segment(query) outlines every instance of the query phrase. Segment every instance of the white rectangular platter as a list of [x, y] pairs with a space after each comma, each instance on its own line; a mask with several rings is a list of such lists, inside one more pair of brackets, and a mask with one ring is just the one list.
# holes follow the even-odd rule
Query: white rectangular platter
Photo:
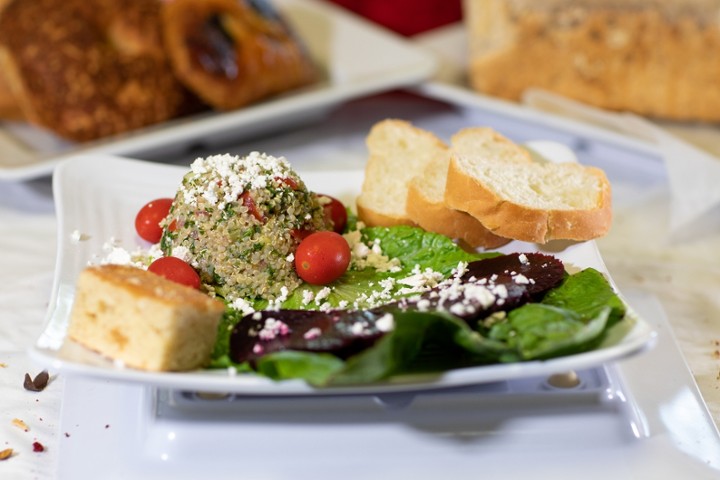
[[[55, 200], [58, 218], [58, 254], [56, 274], [45, 327], [30, 354], [40, 363], [67, 373], [183, 390], [232, 392], [251, 395], [310, 395], [334, 393], [374, 393], [443, 388], [550, 374], [591, 367], [618, 360], [642, 351], [653, 343], [655, 334], [646, 322], [631, 313], [628, 320], [613, 328], [605, 342], [593, 351], [545, 361], [493, 365], [453, 370], [442, 374], [365, 386], [321, 389], [315, 389], [300, 381], [275, 382], [262, 377], [236, 374], [233, 370], [205, 370], [177, 373], [152, 373], [115, 366], [112, 362], [82, 348], [65, 339], [76, 279], [79, 273], [87, 264], [103, 255], [103, 245], [112, 240], [128, 250], [144, 245], [134, 232], [134, 218], [140, 207], [153, 198], [173, 196], [186, 168], [99, 155], [77, 157], [63, 162], [57, 169], [54, 176]], [[533, 244], [512, 241], [502, 251], [539, 251], [555, 255], [569, 267], [590, 267], [608, 273], [594, 242], [570, 243], [551, 243], [543, 247]], [[299, 171], [311, 190], [335, 196], [351, 205], [361, 186], [362, 171]], [[552, 156], [566, 154], [568, 150], [554, 143], [535, 143], [535, 149]]]

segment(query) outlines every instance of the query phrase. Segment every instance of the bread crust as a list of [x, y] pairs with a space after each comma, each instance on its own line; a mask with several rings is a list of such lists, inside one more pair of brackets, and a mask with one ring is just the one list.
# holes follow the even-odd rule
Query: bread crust
[[366, 226], [373, 227], [385, 227], [405, 225], [410, 226], [417, 226], [417, 224], [405, 216], [396, 216], [385, 214], [374, 209], [363, 205], [362, 201], [359, 197], [356, 201], [356, 208], [358, 217]]
[[472, 248], [497, 248], [510, 242], [510, 239], [498, 236], [486, 228], [476, 218], [465, 212], [448, 207], [444, 202], [435, 202], [425, 196], [415, 183], [411, 182], [408, 189], [407, 204], [408, 215], [417, 222], [418, 226], [428, 231], [444, 235], [450, 238], [462, 240]]
[[[1, 69], [0, 72], [0, 119], [17, 120], [22, 119], [23, 115], [8, 81], [6, 80], [5, 75]], [[2, 4], [0, 1], [0, 8], [2, 8]]]
[[601, 187], [595, 208], [574, 210], [542, 209], [516, 203], [500, 196], [477, 179], [469, 175], [459, 166], [457, 158], [453, 156], [450, 161], [445, 196], [446, 202], [451, 206], [468, 213], [477, 219], [489, 230], [497, 235], [528, 242], [543, 243], [557, 239], [583, 241], [597, 238], [604, 235], [609, 231], [612, 219], [611, 196], [610, 185], [603, 171], [594, 167], [586, 167], [588, 173], [597, 176]]

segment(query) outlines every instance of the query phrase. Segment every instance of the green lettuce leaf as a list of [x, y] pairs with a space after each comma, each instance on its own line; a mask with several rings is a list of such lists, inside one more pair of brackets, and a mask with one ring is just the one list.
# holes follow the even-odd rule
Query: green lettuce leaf
[[[389, 278], [403, 278], [409, 276], [414, 268], [418, 267], [422, 270], [429, 268], [447, 277], [460, 262], [469, 262], [483, 258], [498, 255], [497, 253], [487, 253], [483, 254], [465, 251], [447, 237], [426, 231], [416, 227], [398, 226], [393, 228], [379, 227], [365, 228], [361, 230], [363, 242], [370, 245], [377, 240], [380, 244], [383, 254], [390, 258], [397, 258], [400, 262], [400, 270], [395, 272], [381, 272], [371, 268], [360, 270], [349, 270], [338, 280], [328, 285], [332, 292], [320, 302], [336, 307], [343, 304], [352, 305], [359, 299], [381, 289], [380, 282]], [[308, 304], [303, 300], [309, 291], [313, 298], [325, 287], [306, 284], [301, 284], [281, 306], [285, 309], [305, 309], [318, 308], [317, 303]], [[403, 286], [397, 285], [390, 294], [394, 297], [398, 297], [397, 291]]]
[[595, 317], [586, 320], [582, 315], [576, 312], [540, 303], [530, 303], [513, 310], [509, 313], [506, 321], [497, 323], [490, 328], [488, 338], [504, 343], [511, 350], [500, 357], [501, 362], [512, 362], [545, 359], [587, 350], [599, 339], [605, 329], [610, 311], [609, 307], [602, 308]]
[[546, 294], [542, 303], [567, 309], [576, 312], [585, 318], [595, 318], [603, 308], [610, 307], [608, 322], [610, 327], [622, 319], [626, 312], [626, 306], [614, 291], [602, 273], [592, 268], [587, 268], [573, 275], [567, 277], [562, 284]]
[[[472, 326], [446, 312], [393, 311], [395, 327], [369, 348], [345, 361], [330, 354], [286, 351], [267, 355], [258, 360], [255, 371], [275, 380], [302, 379], [315, 386], [366, 384], [405, 375], [441, 373], [446, 370], [487, 364], [539, 360], [586, 351], [597, 346], [611, 326], [624, 318], [626, 307], [602, 274], [596, 270], [589, 268], [565, 278], [561, 284], [548, 292], [540, 303], [531, 303]], [[379, 272], [372, 268], [349, 271], [331, 286], [331, 294], [322, 300], [336, 306], [343, 302], [351, 305], [362, 296], [371, 294], [382, 280], [392, 277], [401, 278], [408, 276], [417, 265], [422, 270], [428, 268], [449, 275], [459, 262], [470, 262], [481, 258], [500, 255], [496, 253], [479, 254], [467, 252], [445, 237], [411, 227], [365, 228], [362, 232], [365, 243], [379, 241], [384, 254], [401, 262], [400, 272]], [[228, 310], [219, 327], [212, 367], [234, 366], [229, 357], [229, 333], [242, 316], [240, 312]], [[317, 304], [303, 302], [304, 292], [318, 293], [323, 287], [303, 285], [284, 302], [283, 308], [317, 308]], [[250, 371], [249, 364], [235, 365], [242, 371]]]

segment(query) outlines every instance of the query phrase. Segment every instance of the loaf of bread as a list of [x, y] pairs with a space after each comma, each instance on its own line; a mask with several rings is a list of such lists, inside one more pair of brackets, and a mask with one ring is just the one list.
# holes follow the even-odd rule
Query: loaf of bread
[[131, 368], [154, 371], [183, 371], [199, 368], [207, 364], [214, 346], [219, 322], [225, 309], [223, 303], [189, 287], [173, 282], [153, 273], [135, 267], [118, 265], [104, 265], [85, 268], [79, 276], [68, 332], [69, 338], [84, 346]]
[[454, 153], [451, 159], [447, 177], [445, 200], [450, 207], [467, 212], [481, 222], [485, 227], [496, 235], [529, 242], [542, 243], [560, 239], [582, 241], [601, 237], [608, 232], [612, 219], [610, 183], [601, 169], [573, 163], [506, 161], [493, 156], [481, 155], [463, 155]]
[[720, 56], [720, 25], [715, 20], [720, 12], [717, 2], [705, 1], [611, 0], [554, 0], [539, 2], [535, 0], [463, 0], [469, 46], [469, 82], [479, 92], [518, 101], [526, 89], [533, 87], [551, 91], [600, 108], [631, 112], [652, 117], [681, 120], [720, 121]]

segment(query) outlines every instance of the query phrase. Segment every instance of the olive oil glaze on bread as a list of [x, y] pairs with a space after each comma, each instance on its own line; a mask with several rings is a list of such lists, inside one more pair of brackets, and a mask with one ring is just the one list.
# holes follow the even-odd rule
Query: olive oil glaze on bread
[[173, 0], [163, 3], [163, 32], [170, 59], [180, 80], [215, 109], [224, 110], [234, 109], [268, 96], [309, 83], [316, 79], [316, 70], [303, 46], [280, 15], [264, 0]]

